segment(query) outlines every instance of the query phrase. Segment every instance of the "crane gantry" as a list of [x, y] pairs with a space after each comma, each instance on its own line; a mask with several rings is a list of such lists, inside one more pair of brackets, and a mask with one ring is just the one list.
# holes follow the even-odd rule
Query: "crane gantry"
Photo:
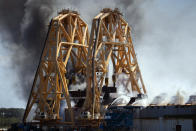
[[[49, 27], [44, 49], [43, 50], [41, 58], [34, 80], [29, 99], [27, 105], [24, 117], [25, 122], [33, 106], [36, 105], [36, 110], [37, 116], [42, 115], [44, 117], [34, 118], [41, 121], [45, 120], [60, 119], [59, 113], [60, 109], [60, 102], [65, 99], [69, 110], [72, 123], [73, 121], [73, 113], [71, 105], [70, 95], [68, 85], [68, 81], [66, 77], [68, 74], [68, 68], [74, 68], [75, 73], [85, 73], [86, 68], [87, 50], [89, 42], [89, 38], [88, 27], [86, 23], [82, 20], [77, 12], [68, 10], [63, 10], [58, 16], [51, 20]], [[71, 63], [70, 67], [67, 67], [69, 61]]]
[[[44, 47], [34, 80], [24, 116], [23, 121], [26, 122], [31, 111], [35, 112], [35, 115], [33, 119], [41, 122], [55, 120], [61, 120], [63, 116], [60, 116], [60, 109], [66, 107], [62, 107], [61, 102], [65, 99], [70, 118], [69, 122], [73, 124], [80, 119], [102, 119], [104, 114], [101, 111], [101, 106], [111, 104], [111, 102], [107, 103], [103, 103], [109, 98], [110, 93], [116, 93], [118, 89], [115, 84], [118, 79], [118, 74], [123, 74], [127, 75], [131, 84], [124, 87], [127, 91], [137, 92], [137, 94], [146, 94], [146, 92], [142, 77], [138, 64], [131, 37], [131, 29], [128, 24], [123, 18], [121, 13], [117, 9], [113, 10], [105, 8], [93, 19], [92, 24], [90, 37], [89, 38], [88, 26], [80, 17], [78, 13], [74, 11], [66, 10], [61, 11], [58, 16], [52, 19], [50, 23]], [[80, 73], [84, 78], [86, 82], [86, 87], [82, 91], [79, 87], [76, 91], [70, 88], [70, 84], [74, 84], [74, 77]], [[89, 117], [77, 116], [85, 111]], [[112, 78], [113, 86], [111, 87], [109, 83]], [[71, 106], [71, 102], [75, 102], [75, 106]], [[112, 67], [112, 77], [108, 74], [110, 73]]]
[[[103, 90], [112, 90], [108, 85], [109, 79], [107, 74], [109, 71], [109, 64], [112, 64], [113, 68], [113, 75], [112, 77], [114, 84], [116, 81], [117, 74], [123, 73], [129, 76], [129, 79], [132, 85], [123, 88], [128, 88], [127, 90], [131, 91], [135, 91], [141, 94], [146, 94], [146, 91], [138, 64], [131, 37], [131, 29], [128, 24], [123, 18], [121, 13], [117, 9], [113, 10], [105, 8], [93, 20], [91, 30], [90, 41], [88, 50], [87, 73], [87, 98], [84, 105], [87, 109], [91, 109], [92, 114], [96, 113], [100, 113], [100, 97], [103, 91], [102, 88], [105, 81], [106, 88]], [[108, 62], [111, 60], [111, 63]]]

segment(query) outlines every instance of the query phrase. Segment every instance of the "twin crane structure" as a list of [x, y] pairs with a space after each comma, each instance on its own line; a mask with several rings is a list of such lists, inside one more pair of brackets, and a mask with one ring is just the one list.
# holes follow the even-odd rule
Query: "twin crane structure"
[[[138, 95], [129, 101], [132, 101], [139, 97], [146, 94], [145, 86], [144, 85], [134, 49], [131, 36], [131, 29], [123, 18], [121, 13], [117, 9], [113, 10], [105, 8], [93, 19], [90, 37], [87, 24], [84, 22], [76, 11], [62, 10], [57, 17], [53, 18], [50, 23], [46, 39], [38, 67], [36, 72], [31, 91], [26, 108], [23, 120], [24, 123], [30, 122], [46, 123], [59, 122], [74, 126], [81, 125], [86, 125], [91, 126], [95, 123], [94, 125], [99, 125], [100, 120], [104, 119], [104, 112], [116, 97], [111, 98], [110, 94], [118, 91], [117, 83], [119, 74], [123, 74], [127, 76], [128, 80], [123, 87], [129, 92], [137, 92]], [[74, 89], [70, 86], [82, 78], [82, 79], [86, 86], [84, 89]], [[68, 113], [61, 117], [61, 109], [66, 107]], [[61, 102], [65, 102], [67, 106], [63, 106]], [[63, 120], [63, 116], [70, 119]], [[109, 75], [112, 69], [112, 76]], [[76, 105], [72, 105], [73, 101]], [[111, 87], [111, 80], [113, 84]]]

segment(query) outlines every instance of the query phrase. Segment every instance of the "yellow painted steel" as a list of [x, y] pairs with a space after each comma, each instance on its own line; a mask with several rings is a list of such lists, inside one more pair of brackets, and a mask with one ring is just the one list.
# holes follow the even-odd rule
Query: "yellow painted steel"
[[[118, 9], [112, 10], [106, 8], [99, 14], [93, 19], [89, 45], [88, 52], [87, 69], [88, 67], [87, 74], [87, 98], [85, 101], [83, 108], [91, 112], [92, 116], [100, 113], [100, 97], [102, 90], [103, 85], [105, 80], [106, 85], [108, 80], [107, 81], [106, 73], [108, 72], [109, 60], [111, 60], [114, 69], [114, 73], [118, 74], [120, 73], [124, 73], [129, 75], [130, 83], [131, 81], [131, 86], [126, 88], [130, 90], [138, 92], [140, 94], [146, 94], [146, 91], [138, 64], [131, 37], [131, 29], [128, 24], [123, 18], [121, 14]], [[139, 81], [141, 82], [141, 86], [139, 86]], [[97, 75], [101, 74], [101, 76]]]
[[[66, 79], [66, 75], [67, 71], [66, 68], [69, 59], [72, 64], [72, 68], [74, 68], [76, 73], [81, 73], [79, 72], [86, 73], [86, 65], [87, 51], [89, 40], [89, 36], [87, 24], [79, 17], [78, 13], [73, 11], [67, 10], [62, 10], [57, 17], [51, 20], [50, 26], [44, 49], [41, 58], [34, 80], [30, 96], [27, 105], [23, 121], [26, 121], [30, 111], [35, 104], [37, 107], [35, 113], [41, 113], [48, 117], [42, 118], [33, 118], [41, 121], [58, 120], [63, 116], [59, 116], [60, 106], [60, 102], [65, 99], [70, 113], [71, 122], [74, 122], [73, 114], [68, 87], [68, 82]], [[36, 114], [37, 117], [40, 114]]]
[[[39, 118], [35, 118], [36, 120], [43, 121], [59, 120], [62, 116], [59, 115], [61, 101], [65, 99], [68, 107], [71, 120], [70, 121], [73, 125], [75, 119], [72, 106], [71, 106], [70, 95], [68, 85], [68, 80], [66, 79], [67, 67], [69, 60], [76, 73], [83, 73], [86, 77], [86, 82], [87, 84], [85, 101], [82, 108], [78, 110], [85, 112], [90, 112], [92, 117], [90, 118], [91, 120], [95, 119], [95, 114], [100, 114], [100, 109], [101, 105], [100, 98], [102, 94], [102, 88], [104, 84], [108, 85], [109, 80], [107, 74], [109, 72], [108, 67], [111, 60], [114, 71], [112, 78], [115, 83], [117, 80], [115, 74], [123, 73], [129, 76], [129, 80], [131, 83], [131, 87], [125, 87], [129, 90], [138, 92], [140, 94], [146, 94], [146, 92], [134, 49], [131, 36], [131, 29], [123, 18], [121, 14], [117, 9], [113, 10], [105, 8], [92, 21], [91, 34], [89, 38], [89, 36], [87, 24], [82, 20], [77, 12], [68, 10], [64, 10], [56, 17], [51, 20], [50, 27], [37, 71], [34, 80], [30, 96], [27, 105], [23, 120], [25, 123], [34, 105], [36, 105], [36, 115], [38, 116], [40, 112], [46, 115], [48, 117]], [[98, 115], [99, 118], [103, 117]]]

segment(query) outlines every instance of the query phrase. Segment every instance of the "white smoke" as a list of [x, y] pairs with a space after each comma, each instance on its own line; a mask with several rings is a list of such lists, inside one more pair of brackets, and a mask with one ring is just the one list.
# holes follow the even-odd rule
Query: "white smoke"
[[87, 85], [85, 80], [83, 81], [78, 77], [81, 77], [77, 75], [73, 76], [75, 77], [75, 82], [73, 82], [73, 83], [69, 85], [70, 90], [74, 91], [81, 90], [81, 91], [85, 90]]
[[154, 98], [150, 104], [151, 105], [184, 105], [186, 101], [185, 99], [187, 95], [184, 91], [180, 90], [179, 90], [176, 92], [175, 93], [173, 96], [171, 93], [169, 95], [165, 93], [161, 93], [161, 94], [155, 97]]
[[[195, 69], [196, 65], [195, 58], [196, 54], [195, 52], [196, 46], [195, 42], [196, 26], [195, 1], [190, 1], [184, 2], [175, 0], [173, 1], [158, 1], [120, 0], [122, 1], [114, 0], [70, 0], [58, 0], [54, 1], [50, 0], [48, 1], [28, 0], [28, 2], [22, 0], [20, 1], [12, 1], [8, 2], [1, 1], [0, 4], [1, 9], [0, 14], [1, 18], [0, 23], [2, 33], [0, 34], [2, 39], [1, 44], [7, 45], [6, 44], [20, 42], [15, 45], [21, 45], [19, 37], [20, 37], [19, 33], [24, 31], [28, 25], [34, 29], [34, 24], [37, 20], [29, 24], [31, 19], [37, 16], [45, 10], [49, 9], [45, 3], [49, 3], [52, 11], [48, 14], [44, 14], [47, 18], [40, 19], [45, 23], [49, 23], [48, 18], [55, 16], [57, 12], [64, 8], [68, 8], [77, 10], [85, 21], [90, 25], [93, 17], [103, 8], [108, 7], [113, 8], [118, 7], [123, 13], [125, 18], [133, 28], [133, 29], [134, 43], [139, 65], [147, 91], [149, 100], [150, 102], [156, 96], [162, 93], [167, 93], [169, 98], [175, 95], [178, 90], [182, 90], [186, 91], [184, 101], [188, 100], [188, 96], [194, 92], [196, 92], [196, 81], [195, 77], [196, 71]], [[14, 58], [21, 58], [18, 62], [14, 61], [13, 65], [19, 65], [24, 72], [19, 72], [19, 76], [25, 77], [28, 79], [34, 76], [34, 71], [37, 65], [34, 58], [32, 60], [32, 56], [23, 59], [24, 54], [20, 55], [18, 52], [24, 52], [19, 49]], [[33, 42], [34, 48], [28, 42], [39, 37], [41, 33], [37, 33], [36, 30], [30, 30], [31, 36], [32, 37], [27, 43], [25, 48], [38, 50], [41, 42]], [[28, 11], [32, 11], [32, 7], [39, 7], [35, 9], [42, 11], [30, 16]], [[26, 93], [31, 88], [31, 84], [26, 84], [28, 85], [21, 88]], [[5, 36], [13, 36], [13, 40], [12, 42]], [[24, 51], [26, 55], [32, 52], [28, 50]], [[20, 82], [22, 86], [25, 81], [24, 80]], [[27, 73], [29, 75], [24, 75], [23, 73]], [[29, 67], [34, 66], [32, 69]], [[13, 4], [15, 6], [9, 6]], [[21, 66], [25, 64], [25, 67]], [[18, 93], [16, 93], [17, 97]]]

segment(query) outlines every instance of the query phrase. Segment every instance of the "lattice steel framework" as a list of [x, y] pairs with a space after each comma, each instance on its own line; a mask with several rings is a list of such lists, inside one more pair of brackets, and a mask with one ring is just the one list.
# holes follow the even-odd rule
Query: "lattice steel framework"
[[[128, 24], [123, 18], [121, 14], [117, 9], [113, 10], [109, 9], [102, 9], [104, 10], [93, 19], [91, 33], [90, 38], [90, 42], [88, 50], [87, 73], [87, 98], [84, 104], [84, 109], [89, 110], [94, 117], [94, 113], [100, 113], [100, 97], [102, 92], [102, 88], [105, 80], [105, 85], [108, 85], [108, 80], [107, 75], [109, 63], [111, 59], [113, 67], [114, 71], [114, 74], [120, 73], [124, 73], [128, 75], [132, 86], [126, 87], [130, 90], [138, 92], [138, 94], [146, 94], [145, 86], [144, 85], [141, 74], [138, 64], [132, 41], [131, 34], [131, 29]], [[114, 79], [116, 79], [114, 75]]]
[[77, 12], [68, 10], [62, 10], [56, 18], [52, 19], [49, 28], [44, 48], [42, 54], [40, 62], [35, 76], [31, 92], [27, 105], [23, 120], [25, 123], [29, 114], [32, 109], [32, 107], [36, 105], [35, 117], [42, 115], [42, 118], [38, 117], [33, 118], [40, 121], [45, 121], [56, 120], [60, 119], [59, 113], [60, 107], [60, 102], [65, 99], [70, 113], [71, 122], [74, 122], [72, 107], [71, 108], [70, 96], [68, 86], [68, 82], [66, 78], [68, 60], [73, 68], [74, 68], [76, 73], [84, 73], [85, 75], [86, 70], [86, 66], [87, 50], [89, 41], [89, 37], [88, 28], [87, 24], [82, 20]]
[[[107, 88], [108, 84], [109, 63], [113, 65], [113, 71], [114, 75], [112, 77], [113, 81], [116, 81], [116, 74], [124, 73], [124, 74], [128, 75], [131, 86], [126, 86], [127, 90], [136, 92], [139, 94], [146, 94], [146, 92], [134, 49], [131, 36], [131, 29], [123, 18], [121, 14], [117, 9], [113, 10], [105, 8], [93, 20], [91, 29], [90, 42], [89, 40], [89, 36], [87, 24], [82, 20], [77, 12], [67, 10], [63, 10], [58, 16], [51, 20], [45, 44], [40, 61], [34, 80], [24, 116], [23, 121], [26, 122], [30, 112], [34, 106], [36, 107], [35, 116], [43, 115], [45, 117], [35, 117], [35, 120], [44, 121], [58, 120], [62, 118], [59, 114], [61, 101], [66, 99], [70, 117], [70, 122], [74, 124], [74, 117], [73, 108], [71, 107], [70, 92], [68, 85], [68, 81], [66, 77], [68, 73], [68, 61], [72, 69], [74, 69], [76, 74], [82, 73], [86, 78], [86, 84], [87, 82], [85, 101], [80, 109], [81, 112], [90, 112], [91, 116], [90, 120], [95, 119], [95, 114], [100, 114], [101, 103], [100, 98], [103, 94], [102, 89], [104, 82]], [[98, 115], [98, 118], [103, 117]]]

